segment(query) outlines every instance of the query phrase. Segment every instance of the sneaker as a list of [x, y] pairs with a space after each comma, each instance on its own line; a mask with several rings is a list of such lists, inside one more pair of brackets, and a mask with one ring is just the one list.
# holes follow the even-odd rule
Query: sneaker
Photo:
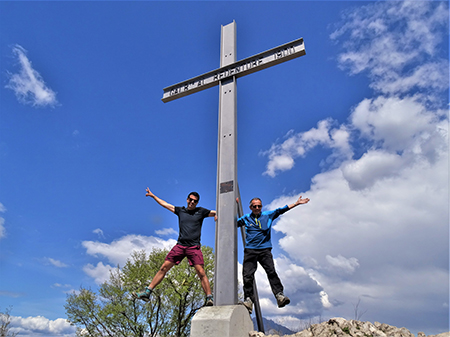
[[251, 299], [248, 297], [247, 297], [244, 302], [239, 302], [242, 304], [246, 307], [249, 312], [249, 314], [252, 314], [253, 307], [253, 303]]
[[212, 294], [211, 296], [207, 296], [205, 306], [213, 306], [214, 302]]
[[290, 299], [281, 292], [276, 295], [277, 303], [278, 307], [281, 308], [289, 304], [290, 303]]
[[146, 288], [144, 291], [139, 293], [133, 292], [132, 295], [134, 298], [135, 299], [140, 299], [146, 302], [149, 302], [150, 300], [150, 296], [152, 292], [150, 289]]

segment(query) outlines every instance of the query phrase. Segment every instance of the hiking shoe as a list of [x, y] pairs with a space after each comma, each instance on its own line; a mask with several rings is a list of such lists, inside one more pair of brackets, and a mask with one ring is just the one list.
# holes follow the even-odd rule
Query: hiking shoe
[[251, 299], [248, 297], [247, 297], [244, 302], [239, 302], [242, 304], [246, 307], [249, 312], [249, 314], [252, 314], [253, 307], [253, 303]]
[[149, 302], [150, 300], [150, 296], [152, 292], [150, 289], [146, 288], [144, 291], [139, 293], [133, 292], [132, 295], [134, 299], [140, 299], [146, 302]]
[[205, 306], [213, 306], [214, 302], [212, 294], [211, 296], [207, 296]]
[[281, 308], [289, 304], [290, 303], [290, 299], [281, 292], [276, 295], [277, 303], [278, 307]]

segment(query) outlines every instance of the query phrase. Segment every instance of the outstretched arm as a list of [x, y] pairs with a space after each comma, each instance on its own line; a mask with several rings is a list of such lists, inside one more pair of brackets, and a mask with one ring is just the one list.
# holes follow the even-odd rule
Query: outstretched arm
[[308, 198], [302, 199], [302, 196], [300, 196], [297, 200], [297, 201], [289, 205], [288, 204], [288, 208], [289, 210], [299, 205], [308, 203], [310, 199]]
[[175, 206], [170, 204], [167, 202], [161, 199], [151, 192], [147, 186], [146, 193], [146, 195], [147, 197], [151, 197], [160, 205], [165, 208], [174, 213], [175, 211]]

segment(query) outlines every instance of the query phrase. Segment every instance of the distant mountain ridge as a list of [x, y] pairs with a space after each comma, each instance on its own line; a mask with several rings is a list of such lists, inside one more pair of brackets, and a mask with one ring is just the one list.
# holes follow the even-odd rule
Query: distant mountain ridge
[[[263, 317], [263, 322], [265, 333], [266, 335], [275, 334], [282, 336], [285, 335], [294, 334], [294, 332], [286, 327], [275, 322], [269, 319], [267, 319]], [[256, 319], [256, 317], [253, 317], [252, 319], [255, 330], [256, 331], [258, 331], [258, 327]]]

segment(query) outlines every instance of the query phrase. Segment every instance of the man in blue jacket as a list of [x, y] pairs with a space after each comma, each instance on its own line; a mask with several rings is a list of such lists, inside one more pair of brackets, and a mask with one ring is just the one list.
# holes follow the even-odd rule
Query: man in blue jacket
[[243, 268], [243, 278], [244, 304], [251, 314], [253, 308], [254, 294], [253, 286], [255, 273], [257, 268], [258, 261], [266, 272], [272, 291], [276, 298], [278, 307], [281, 308], [290, 303], [290, 299], [283, 293], [284, 288], [278, 276], [274, 266], [273, 256], [271, 252], [272, 248], [271, 237], [271, 230], [272, 222], [282, 214], [299, 205], [309, 203], [309, 198], [303, 199], [301, 195], [296, 202], [274, 210], [262, 212], [262, 203], [260, 198], [253, 198], [250, 202], [250, 206], [251, 213], [245, 215], [238, 219], [238, 227], [245, 226], [245, 232], [246, 236], [245, 241]]

